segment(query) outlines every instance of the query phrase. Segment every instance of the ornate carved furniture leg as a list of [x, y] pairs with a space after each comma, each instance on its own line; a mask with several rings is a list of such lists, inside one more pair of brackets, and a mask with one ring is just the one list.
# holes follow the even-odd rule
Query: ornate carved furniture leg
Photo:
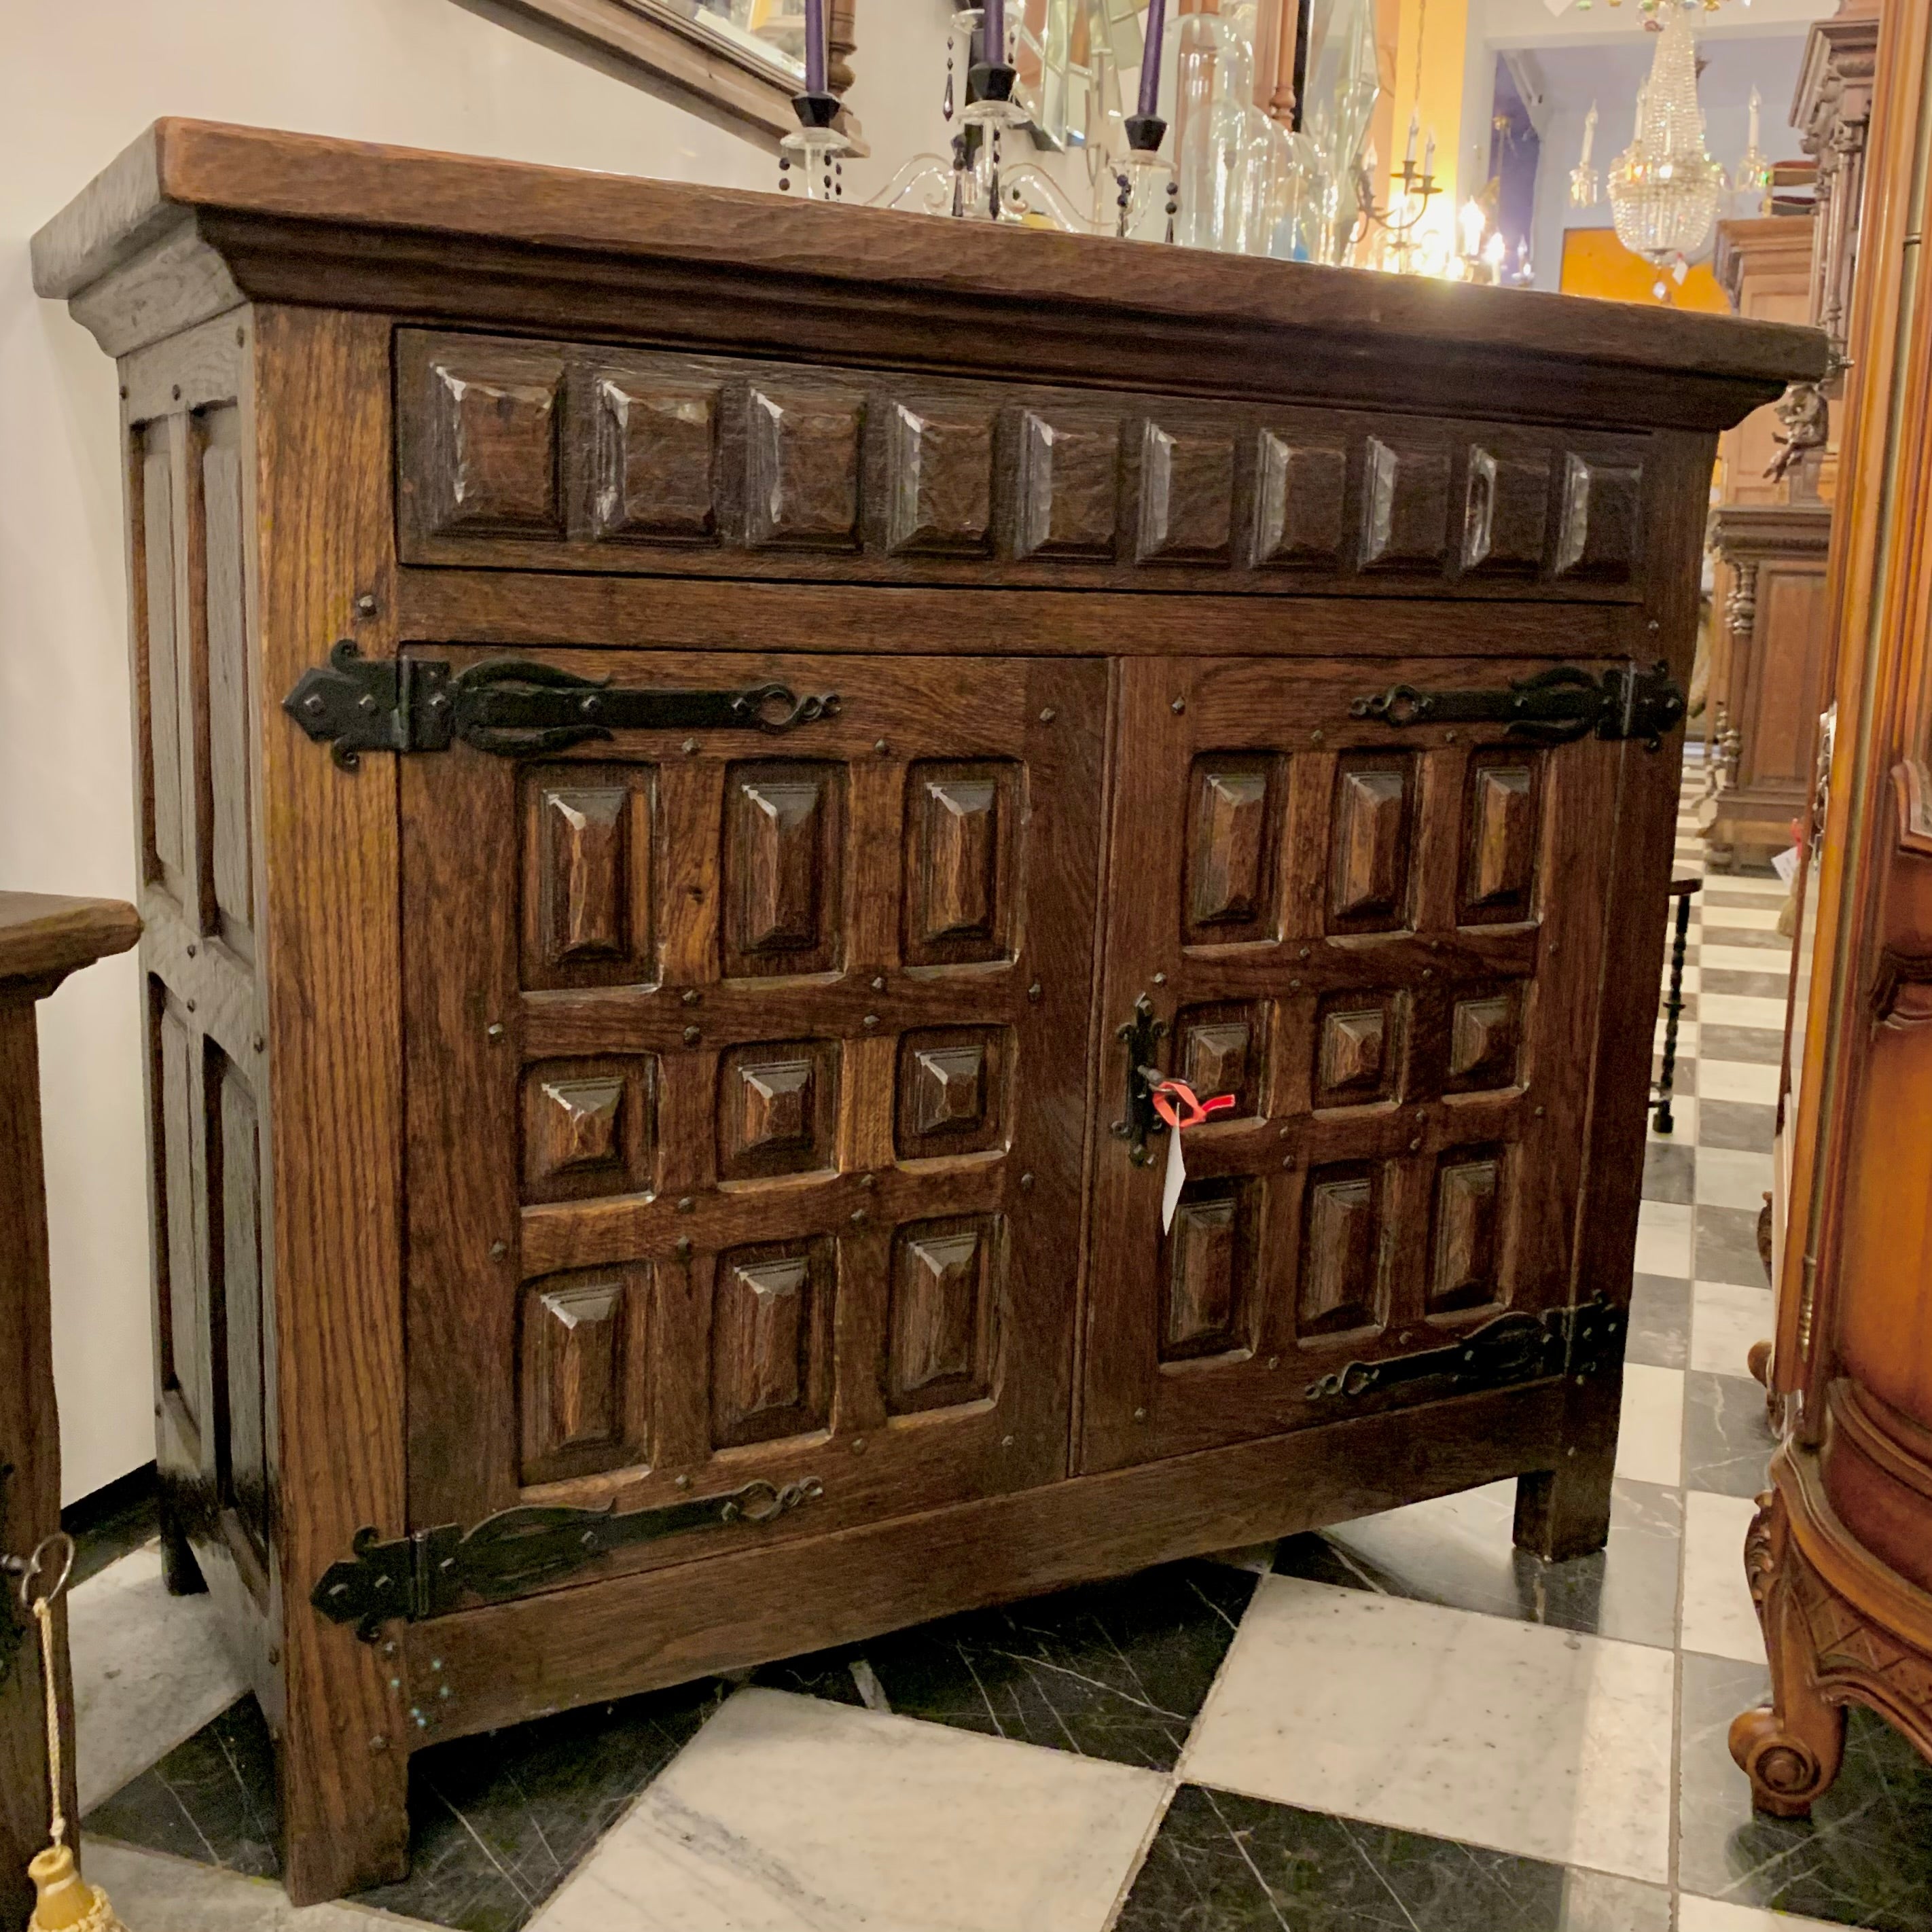
[[[58, 1436], [51, 1355], [51, 1313], [41, 1145], [34, 1005], [71, 971], [134, 944], [140, 926], [132, 908], [112, 902], [0, 892], [0, 1363], [7, 1378], [0, 1394], [0, 1556], [24, 1556], [59, 1526]], [[33, 1889], [24, 1877], [26, 1862], [46, 1843], [48, 1794], [43, 1690], [38, 1653], [15, 1604], [11, 1580], [0, 1575], [0, 1932], [20, 1932], [33, 1906]], [[78, 1816], [70, 1763], [64, 1808], [70, 1819]], [[57, 1611], [62, 1674], [65, 1675], [65, 1611]], [[59, 1694], [71, 1724], [71, 1685], [62, 1683]]]

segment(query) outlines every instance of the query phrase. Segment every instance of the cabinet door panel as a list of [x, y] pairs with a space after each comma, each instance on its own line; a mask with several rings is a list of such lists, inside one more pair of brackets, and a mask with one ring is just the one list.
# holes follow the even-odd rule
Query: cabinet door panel
[[[820, 1480], [824, 1497], [759, 1534], [808, 1534], [1057, 1478], [1068, 1461], [1082, 1170], [1108, 672], [1099, 663], [552, 652], [537, 657], [624, 686], [733, 689], [771, 682], [840, 698], [838, 713], [783, 735], [626, 732], [578, 752], [516, 761], [459, 748], [403, 763], [410, 1152], [410, 1475], [412, 1526], [464, 1522], [532, 1500], [639, 1507], [770, 1481]], [[669, 1539], [622, 1559], [651, 1565], [700, 1556], [743, 1528]]]
[[[1108, 1119], [1124, 1110], [1127, 1068], [1114, 1030], [1144, 994], [1165, 1023], [1161, 1065], [1238, 1103], [1186, 1136], [1187, 1185], [1169, 1233], [1160, 1226], [1165, 1136], [1140, 1166], [1115, 1138], [1097, 1146], [1082, 1463], [1093, 1470], [1183, 1453], [1442, 1394], [1427, 1382], [1360, 1400], [1315, 1394], [1312, 1385], [1341, 1366], [1436, 1348], [1508, 1310], [1541, 1310], [1570, 1300], [1620, 760], [1651, 754], [1596, 740], [1555, 748], [1512, 740], [1501, 725], [1396, 730], [1351, 716], [1351, 703], [1399, 680], [1442, 689], [1504, 685], [1536, 665], [1391, 660], [1277, 668], [1256, 660], [1126, 664], [1111, 836], [1114, 874], [1136, 882], [1106, 908], [1101, 1091]], [[1671, 782], [1664, 759], [1634, 774]]]

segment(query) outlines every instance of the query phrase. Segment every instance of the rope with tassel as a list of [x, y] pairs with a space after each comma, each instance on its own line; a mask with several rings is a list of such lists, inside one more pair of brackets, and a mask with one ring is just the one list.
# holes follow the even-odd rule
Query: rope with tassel
[[[50, 1804], [50, 1845], [31, 1860], [27, 1872], [38, 1894], [27, 1932], [126, 1932], [104, 1892], [86, 1882], [78, 1870], [73, 1850], [67, 1843], [68, 1822], [63, 1809], [63, 1738], [58, 1701], [53, 1609], [68, 1586], [74, 1560], [74, 1546], [65, 1533], [58, 1532], [43, 1541], [20, 1566], [20, 1600], [38, 1627], [45, 1710]], [[50, 1575], [49, 1557], [57, 1552], [60, 1561], [51, 1582], [37, 1589], [36, 1582]]]

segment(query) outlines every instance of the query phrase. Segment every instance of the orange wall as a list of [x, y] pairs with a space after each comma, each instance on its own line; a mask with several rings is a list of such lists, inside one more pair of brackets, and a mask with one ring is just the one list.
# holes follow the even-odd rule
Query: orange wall
[[[1560, 286], [1564, 292], [1654, 304], [1658, 299], [1652, 292], [1658, 276], [1652, 265], [1625, 248], [1610, 228], [1571, 229], [1564, 232]], [[1694, 265], [1681, 286], [1665, 276], [1670, 306], [1728, 314], [1731, 306], [1707, 263]]]

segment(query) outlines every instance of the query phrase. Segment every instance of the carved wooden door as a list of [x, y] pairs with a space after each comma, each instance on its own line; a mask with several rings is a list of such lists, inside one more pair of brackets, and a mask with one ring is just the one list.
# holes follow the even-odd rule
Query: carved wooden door
[[[1067, 1463], [1076, 1285], [1108, 674], [1097, 662], [539, 652], [536, 660], [619, 688], [727, 692], [772, 683], [838, 703], [794, 729], [619, 730], [606, 741], [513, 758], [467, 746], [403, 760], [409, 1160], [409, 1475], [412, 1528], [463, 1523], [532, 1501], [641, 1508], [816, 1478], [824, 1495], [762, 1534], [812, 1534], [1058, 1477]], [[742, 1525], [653, 1542], [636, 1561], [678, 1562], [752, 1533]]]
[[1115, 1034], [1142, 995], [1167, 1028], [1153, 1062], [1238, 1105], [1185, 1136], [1188, 1180], [1168, 1234], [1160, 1227], [1166, 1137], [1149, 1141], [1145, 1166], [1103, 1133], [1096, 1158], [1095, 1259], [1088, 1324], [1084, 1463], [1090, 1470], [1182, 1453], [1442, 1394], [1441, 1382], [1420, 1381], [1362, 1400], [1324, 1381], [1347, 1366], [1438, 1348], [1510, 1310], [1535, 1312], [1568, 1302], [1611, 847], [1622, 745], [1525, 746], [1498, 724], [1400, 729], [1351, 715], [1351, 703], [1399, 681], [1438, 690], [1497, 688], [1540, 667], [1495, 660], [1318, 663], [1144, 661], [1126, 666], [1106, 937], [1101, 1085], [1103, 1124], [1125, 1113], [1130, 1050]]

